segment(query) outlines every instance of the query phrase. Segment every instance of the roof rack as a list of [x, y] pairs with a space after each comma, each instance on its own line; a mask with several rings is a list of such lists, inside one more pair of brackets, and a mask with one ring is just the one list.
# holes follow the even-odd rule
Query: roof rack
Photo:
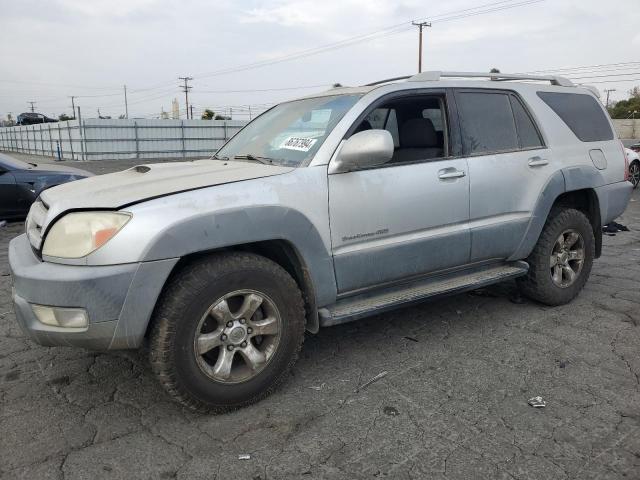
[[366, 84], [363, 86], [373, 86], [380, 85], [385, 83], [389, 83], [397, 81], [402, 80], [410, 79], [412, 76], [408, 75], [410, 76], [404, 76], [389, 78]]
[[488, 78], [493, 81], [529, 80], [540, 81], [549, 81], [552, 85], [568, 87], [575, 86], [573, 82], [566, 78], [558, 76], [542, 76], [518, 74], [487, 73], [481, 72], [454, 72], [428, 71], [411, 76], [406, 80], [411, 81], [437, 81], [443, 78]]

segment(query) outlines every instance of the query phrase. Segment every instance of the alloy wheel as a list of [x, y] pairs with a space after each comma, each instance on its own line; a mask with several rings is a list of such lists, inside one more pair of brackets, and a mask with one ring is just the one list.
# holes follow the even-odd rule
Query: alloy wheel
[[566, 288], [572, 285], [581, 273], [585, 257], [585, 249], [584, 240], [581, 234], [573, 229], [568, 229], [560, 234], [555, 243], [550, 258], [550, 271], [553, 283], [557, 286], [562, 288]]
[[262, 371], [273, 357], [277, 349], [281, 334], [282, 320], [275, 303], [265, 294], [251, 290], [239, 290], [227, 294], [213, 303], [199, 322], [194, 339], [194, 351], [198, 365], [203, 372], [214, 381], [224, 383], [238, 383], [246, 381], [254, 377]]
[[640, 163], [636, 161], [629, 166], [629, 178], [635, 189], [636, 186], [637, 187], [640, 182]]

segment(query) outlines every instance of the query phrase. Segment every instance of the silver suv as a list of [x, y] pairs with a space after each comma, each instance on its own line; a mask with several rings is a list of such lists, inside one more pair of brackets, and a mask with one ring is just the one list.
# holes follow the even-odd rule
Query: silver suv
[[624, 212], [633, 186], [626, 180], [625, 155], [604, 108], [593, 92], [562, 78], [490, 74], [428, 72], [354, 88], [341, 88], [277, 105], [251, 122], [208, 160], [140, 166], [114, 174], [90, 178], [44, 191], [29, 213], [25, 233], [11, 241], [9, 253], [18, 323], [31, 338], [42, 345], [72, 345], [101, 350], [134, 349], [149, 339], [151, 364], [162, 385], [175, 399], [193, 409], [220, 412], [252, 403], [267, 395], [285, 379], [300, 350], [305, 333], [419, 301], [515, 278], [525, 296], [551, 306], [569, 302], [581, 291], [602, 248], [601, 226]]

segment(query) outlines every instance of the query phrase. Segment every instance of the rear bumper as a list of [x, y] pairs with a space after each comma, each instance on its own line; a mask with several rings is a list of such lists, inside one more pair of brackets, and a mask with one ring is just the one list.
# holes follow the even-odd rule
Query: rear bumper
[[[17, 321], [24, 332], [37, 343], [47, 346], [70, 345], [99, 350], [137, 348], [141, 343], [158, 296], [177, 259], [108, 266], [74, 266], [42, 262], [33, 252], [25, 234], [11, 240], [9, 248], [9, 261], [13, 284], [13, 298]], [[49, 326], [39, 322], [32, 309], [32, 304], [60, 307], [84, 308], [89, 318], [89, 325], [83, 330]]]
[[600, 208], [602, 225], [606, 225], [622, 214], [625, 210], [629, 202], [633, 188], [632, 184], [627, 181], [623, 181], [595, 188], [596, 193], [598, 197]]

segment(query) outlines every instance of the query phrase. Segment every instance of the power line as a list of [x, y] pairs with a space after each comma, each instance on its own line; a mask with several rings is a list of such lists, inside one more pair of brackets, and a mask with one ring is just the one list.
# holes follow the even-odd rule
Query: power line
[[591, 84], [612, 83], [633, 82], [640, 81], [640, 77], [636, 78], [628, 79], [625, 79], [607, 80], [583, 82], [581, 83]]
[[[340, 41], [278, 57], [273, 59], [236, 66], [198, 75], [198, 78], [204, 78], [243, 71], [306, 57], [349, 46], [366, 41], [400, 33], [411, 30], [413, 27], [410, 22], [402, 22], [376, 31], [348, 38]], [[423, 21], [433, 19], [432, 23], [440, 23], [484, 14], [542, 2], [547, 0], [526, 0], [515, 3], [504, 1], [480, 5], [471, 9], [467, 9], [447, 13], [423, 19], [414, 19], [413, 21]]]
[[253, 89], [239, 90], [203, 90], [199, 89], [198, 92], [202, 93], [257, 93], [262, 92], [283, 91], [305, 89], [320, 88], [329, 86], [331, 84], [327, 83], [325, 84], [302, 86], [287, 87], [277, 88]]
[[[524, 73], [534, 74], [537, 73], [546, 73], [548, 72], [553, 73], [570, 71], [586, 69], [593, 68], [599, 68], [621, 66], [632, 65], [636, 65], [640, 64], [640, 62], [633, 61], [635, 62], [625, 62], [605, 64], [589, 65], [588, 66], [572, 67], [557, 68], [540, 70], [534, 70], [526, 72], [521, 72]], [[579, 71], [574, 73], [580, 73]]]
[[584, 79], [595, 78], [604, 78], [620, 76], [624, 76], [639, 75], [640, 73], [640, 72], [636, 71], [637, 72], [631, 72], [615, 74], [599, 75], [595, 75], [579, 77], [570, 77], [572, 76], [566, 77], [574, 80]]
[[[341, 48], [345, 48], [356, 44], [375, 39], [379, 39], [407, 32], [414, 26], [409, 22], [402, 22], [376, 31], [347, 38], [343, 40], [304, 50], [272, 59], [231, 67], [200, 75], [198, 77], [208, 77], [238, 72], [307, 57]], [[447, 22], [533, 4], [539, 3], [546, 0], [504, 0], [495, 2], [487, 3], [473, 7], [445, 12], [423, 19], [415, 19], [411, 22], [419, 22], [423, 23], [427, 20], [434, 23], [440, 23]], [[62, 84], [54, 84], [42, 82], [29, 82], [6, 80], [0, 80], [0, 82], [28, 83], [103, 90], [119, 90], [119, 87], [107, 87], [85, 86]], [[130, 94], [160, 89], [169, 84], [165, 82], [151, 87], [129, 90]], [[82, 95], [85, 98], [118, 96], [122, 93], [107, 93], [106, 94]]]

